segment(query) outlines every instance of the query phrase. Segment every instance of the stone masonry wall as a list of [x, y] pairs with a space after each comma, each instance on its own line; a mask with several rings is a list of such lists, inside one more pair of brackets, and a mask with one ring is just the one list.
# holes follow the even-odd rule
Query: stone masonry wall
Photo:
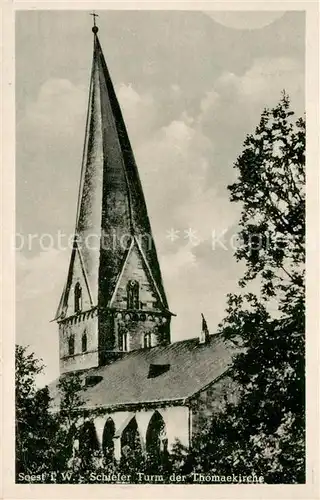
[[237, 397], [237, 386], [230, 376], [226, 375], [221, 378], [216, 382], [214, 382], [208, 387], [196, 395], [192, 401], [190, 406], [191, 414], [191, 420], [192, 436], [194, 436], [201, 431], [202, 428], [207, 425], [213, 415], [223, 410], [226, 403], [226, 397], [228, 401], [234, 401]]
[[127, 309], [127, 284], [129, 280], [137, 280], [139, 283], [139, 293], [140, 305], [139, 309], [145, 310], [149, 309], [150, 310], [159, 309], [157, 295], [152, 282], [146, 272], [142, 258], [137, 248], [135, 246], [131, 252], [118, 287], [117, 293], [111, 307]]
[[[114, 299], [111, 306], [122, 313], [116, 314], [115, 321], [115, 347], [117, 350], [118, 340], [118, 335], [120, 331], [125, 331], [129, 333], [129, 350], [134, 350], [143, 347], [143, 341], [145, 333], [151, 333], [151, 346], [169, 342], [170, 338], [170, 317], [163, 315], [157, 292], [153, 284], [152, 280], [149, 276], [138, 248], [134, 247], [132, 250], [127, 262]], [[132, 312], [127, 309], [127, 285], [130, 280], [136, 280], [139, 284], [139, 305], [138, 312]]]
[[[95, 310], [87, 314], [82, 313], [77, 316], [59, 324], [60, 373], [62, 373], [74, 370], [79, 370], [86, 369], [91, 367], [98, 366], [98, 329], [97, 314]], [[68, 350], [69, 339], [71, 335], [74, 335], [75, 344], [74, 355], [70, 356]], [[86, 352], [82, 352], [82, 336], [85, 332], [87, 336], [87, 348]]]
[[67, 309], [65, 313], [65, 317], [71, 316], [75, 314], [75, 308], [74, 293], [75, 287], [78, 282], [81, 287], [82, 293], [82, 310], [87, 310], [91, 309], [92, 305], [91, 304], [87, 286], [81, 265], [80, 258], [77, 250], [74, 261], [72, 278], [70, 286], [68, 297]]

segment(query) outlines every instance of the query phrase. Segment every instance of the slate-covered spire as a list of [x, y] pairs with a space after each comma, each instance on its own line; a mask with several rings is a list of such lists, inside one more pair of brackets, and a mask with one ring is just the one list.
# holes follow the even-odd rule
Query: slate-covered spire
[[140, 179], [124, 121], [98, 37], [98, 29], [95, 25], [92, 29], [94, 36], [94, 43], [87, 118], [75, 233], [75, 240], [66, 284], [55, 319], [60, 320], [70, 314], [68, 310], [76, 279], [80, 276], [85, 289], [87, 309], [91, 307], [112, 308], [115, 294], [131, 252], [136, 252], [152, 286], [155, 299], [160, 309], [168, 312], [168, 305], [162, 281], [161, 274]]

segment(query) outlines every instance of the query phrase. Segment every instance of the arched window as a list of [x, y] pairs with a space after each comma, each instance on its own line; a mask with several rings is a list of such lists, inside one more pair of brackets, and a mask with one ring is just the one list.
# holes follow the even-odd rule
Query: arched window
[[156, 410], [149, 423], [146, 435], [146, 449], [149, 459], [149, 461], [155, 465], [165, 464], [167, 459], [168, 447], [168, 442], [165, 423], [161, 414]]
[[144, 334], [144, 340], [143, 344], [144, 348], [150, 348], [151, 346], [151, 333], [149, 332]]
[[140, 309], [139, 298], [139, 282], [135, 280], [130, 280], [127, 285], [127, 308], [130, 309]]
[[82, 336], [82, 352], [86, 352], [87, 350], [87, 335], [86, 331], [85, 331]]
[[76, 313], [82, 310], [82, 289], [78, 281], [75, 286], [74, 293], [74, 309]]
[[70, 335], [69, 339], [68, 340], [68, 353], [70, 356], [74, 355], [75, 349], [75, 342], [74, 335]]
[[99, 445], [94, 424], [90, 421], [86, 421], [82, 426], [79, 431], [79, 455], [84, 466], [90, 466], [92, 459], [92, 455], [99, 450]]
[[115, 425], [113, 420], [109, 417], [106, 422], [104, 427], [103, 434], [102, 444], [103, 454], [106, 461], [108, 463], [112, 462], [112, 461], [114, 457], [114, 441], [113, 441], [115, 433]]
[[127, 426], [124, 430], [121, 436], [121, 466], [131, 468], [135, 464], [139, 462], [139, 459], [142, 459], [142, 450], [140, 437], [137, 424], [135, 417], [130, 420]]
[[129, 333], [125, 331], [120, 331], [119, 334], [119, 349], [122, 351], [129, 351]]

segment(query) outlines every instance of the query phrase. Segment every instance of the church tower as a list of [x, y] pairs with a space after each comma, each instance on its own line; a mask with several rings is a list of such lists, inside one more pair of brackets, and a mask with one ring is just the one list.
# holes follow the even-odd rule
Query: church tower
[[55, 318], [59, 326], [60, 373], [82, 370], [110, 363], [132, 350], [143, 349], [170, 343], [170, 323], [171, 315], [168, 306], [142, 188], [136, 164], [121, 111], [98, 38], [98, 28], [93, 24], [94, 43], [87, 118], [74, 241], [66, 282]]

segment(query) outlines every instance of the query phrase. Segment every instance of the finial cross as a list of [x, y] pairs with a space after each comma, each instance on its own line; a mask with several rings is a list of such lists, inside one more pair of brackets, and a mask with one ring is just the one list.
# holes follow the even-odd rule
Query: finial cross
[[94, 12], [93, 12], [89, 14], [93, 17], [93, 21], [95, 27], [96, 25], [96, 17], [99, 17], [99, 15]]

